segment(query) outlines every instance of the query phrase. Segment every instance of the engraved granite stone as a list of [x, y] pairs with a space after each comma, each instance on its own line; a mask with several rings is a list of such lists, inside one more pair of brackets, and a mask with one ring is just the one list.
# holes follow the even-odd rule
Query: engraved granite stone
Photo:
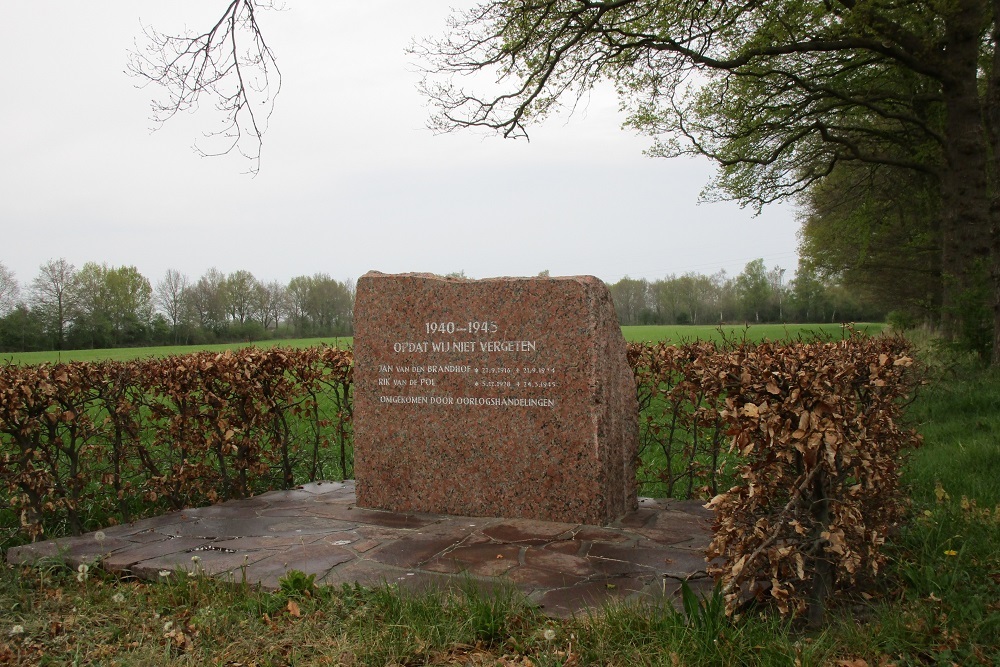
[[355, 310], [355, 371], [354, 380], [355, 472], [358, 505], [378, 509], [605, 524], [636, 508], [635, 464], [638, 436], [638, 413], [634, 380], [626, 358], [625, 345], [607, 287], [595, 277], [458, 279], [422, 274], [392, 275], [370, 272], [358, 280]]

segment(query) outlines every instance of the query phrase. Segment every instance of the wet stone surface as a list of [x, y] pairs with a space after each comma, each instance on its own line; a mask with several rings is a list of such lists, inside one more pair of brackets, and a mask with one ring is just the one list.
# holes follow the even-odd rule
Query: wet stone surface
[[705, 574], [704, 550], [710, 540], [710, 513], [694, 502], [640, 499], [638, 508], [608, 526], [382, 511], [356, 508], [353, 481], [313, 483], [292, 491], [280, 491], [206, 508], [186, 510], [85, 535], [46, 541], [9, 549], [6, 560], [14, 565], [60, 561], [74, 568], [84, 562], [114, 572], [154, 580], [164, 571], [184, 571], [236, 582], [245, 580], [273, 590], [290, 569], [314, 575], [321, 584], [395, 585], [406, 591], [473, 583], [487, 591], [499, 586], [514, 586], [549, 616], [567, 616], [614, 601], [675, 599], [680, 581], [689, 580], [697, 590], [712, 588]]

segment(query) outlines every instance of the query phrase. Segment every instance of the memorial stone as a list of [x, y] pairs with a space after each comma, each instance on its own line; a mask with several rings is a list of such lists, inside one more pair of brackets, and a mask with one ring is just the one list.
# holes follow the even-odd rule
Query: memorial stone
[[354, 404], [356, 489], [358, 506], [382, 509], [597, 524], [609, 523], [636, 507], [635, 466], [638, 437], [638, 409], [633, 375], [627, 362], [625, 345], [607, 287], [595, 277], [460, 279], [423, 274], [394, 275], [371, 272], [358, 279], [356, 294]]

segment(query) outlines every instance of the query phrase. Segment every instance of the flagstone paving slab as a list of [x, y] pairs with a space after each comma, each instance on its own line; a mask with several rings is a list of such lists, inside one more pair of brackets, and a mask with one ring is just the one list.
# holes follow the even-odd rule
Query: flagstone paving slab
[[[198, 538], [176, 538], [153, 542], [138, 544], [133, 548], [118, 550], [100, 559], [101, 566], [109, 571], [119, 573], [131, 572], [141, 577], [136, 571], [137, 566], [146, 561], [174, 556], [171, 562], [178, 561], [182, 562], [189, 561], [191, 556], [199, 549], [211, 544], [210, 540]], [[71, 554], [76, 553], [71, 547]], [[164, 567], [157, 567], [157, 572]], [[69, 560], [73, 560], [72, 554]]]
[[681, 581], [688, 581], [696, 591], [710, 591], [713, 583], [705, 574], [705, 549], [711, 540], [711, 513], [698, 502], [641, 498], [638, 508], [606, 527], [532, 520], [457, 516], [377, 510], [355, 506], [354, 482], [320, 482], [208, 507], [188, 509], [80, 536], [45, 541], [10, 549], [6, 560], [15, 565], [59, 560], [72, 567], [93, 562], [110, 571], [153, 580], [168, 572], [218, 577], [274, 589], [290, 569], [314, 575], [318, 584], [396, 585], [409, 592], [433, 586], [474, 586], [486, 592], [513, 585], [550, 616], [570, 616], [612, 601], [676, 599]]

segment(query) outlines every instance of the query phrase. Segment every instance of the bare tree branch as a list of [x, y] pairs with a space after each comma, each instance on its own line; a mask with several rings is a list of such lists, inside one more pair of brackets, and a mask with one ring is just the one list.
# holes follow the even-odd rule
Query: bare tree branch
[[212, 99], [216, 112], [222, 116], [222, 129], [205, 132], [201, 142], [195, 141], [194, 149], [201, 156], [225, 155], [235, 151], [250, 161], [249, 173], [255, 174], [259, 171], [263, 137], [281, 86], [281, 75], [273, 52], [263, 37], [257, 18], [257, 10], [280, 9], [273, 0], [230, 0], [222, 16], [204, 33], [166, 34], [150, 26], [144, 26], [145, 44], [130, 53], [127, 71], [142, 81], [141, 86], [153, 84], [161, 87], [164, 97], [151, 101], [152, 117], [156, 130], [180, 112], [197, 110], [204, 95]]

